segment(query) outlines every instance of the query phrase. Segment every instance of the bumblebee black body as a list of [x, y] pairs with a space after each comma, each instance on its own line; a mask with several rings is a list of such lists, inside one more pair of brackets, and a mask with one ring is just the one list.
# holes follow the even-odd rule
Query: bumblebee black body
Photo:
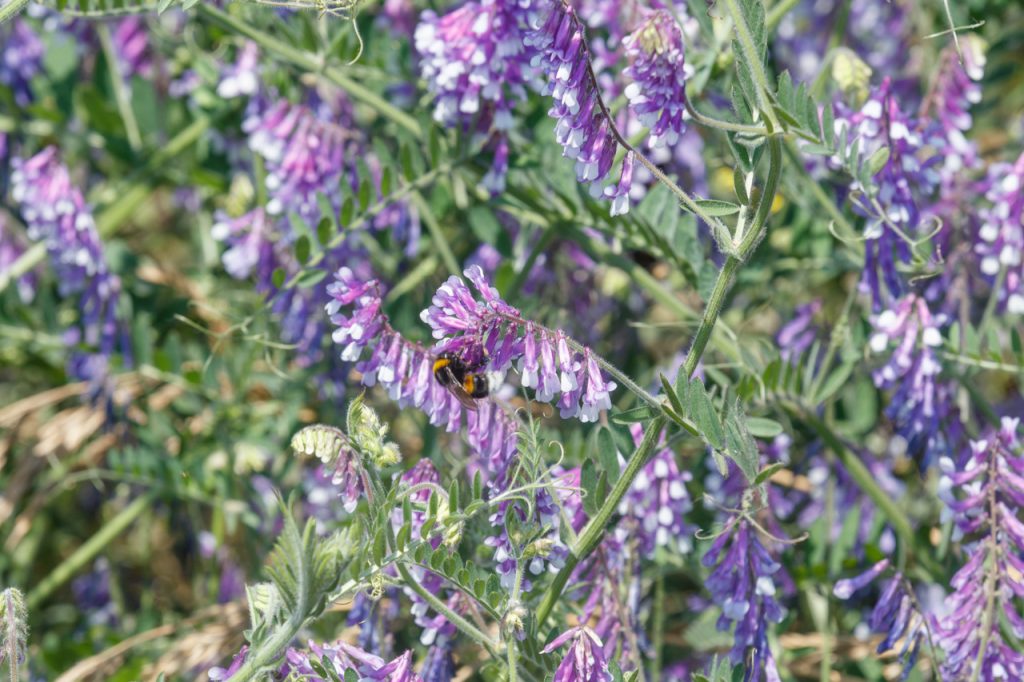
[[433, 364], [433, 371], [435, 379], [457, 397], [463, 405], [471, 409], [476, 409], [475, 401], [486, 397], [491, 393], [487, 376], [466, 365], [464, 361], [453, 353], [445, 352], [438, 355]]

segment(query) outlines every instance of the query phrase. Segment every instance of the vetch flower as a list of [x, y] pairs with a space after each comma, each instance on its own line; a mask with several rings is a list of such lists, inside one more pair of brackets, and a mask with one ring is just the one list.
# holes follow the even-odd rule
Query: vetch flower
[[[554, 102], [549, 114], [557, 120], [555, 131], [556, 139], [563, 148], [563, 156], [574, 159], [578, 182], [591, 185], [590, 193], [596, 198], [605, 194], [604, 183], [612, 169], [618, 148], [617, 130], [604, 111], [591, 65], [591, 57], [584, 38], [582, 25], [573, 7], [558, 0], [546, 0], [547, 12], [538, 28], [527, 34], [524, 42], [537, 52], [532, 63], [546, 75], [548, 81], [543, 94], [551, 95]], [[609, 196], [622, 197], [629, 193], [621, 180], [630, 181], [631, 173], [625, 172], [620, 176], [620, 186]], [[617, 209], [628, 210], [628, 204], [620, 200]]]
[[429, 307], [420, 316], [432, 329], [437, 340], [436, 351], [454, 353], [470, 366], [481, 366], [493, 371], [504, 372], [517, 360], [523, 386], [534, 389], [537, 401], [553, 402], [556, 396], [562, 418], [579, 417], [584, 422], [596, 421], [600, 412], [611, 408], [610, 394], [617, 386], [605, 377], [594, 354], [587, 348], [570, 341], [562, 332], [549, 330], [524, 319], [520, 312], [502, 300], [495, 289], [487, 282], [481, 268], [474, 266], [465, 270], [465, 276], [474, 284], [480, 298], [479, 302], [462, 279], [454, 276], [438, 289]]
[[1001, 309], [1011, 314], [1024, 315], [1024, 153], [1013, 165], [1002, 163], [993, 164], [989, 170], [987, 199], [991, 206], [981, 209], [981, 224], [974, 249], [978, 256], [982, 274], [999, 289], [994, 292]]
[[612, 678], [603, 649], [603, 643], [594, 631], [585, 626], [577, 626], [561, 634], [543, 649], [541, 653], [550, 653], [568, 644], [569, 648], [554, 674], [554, 682], [609, 682]]
[[111, 41], [120, 63], [119, 71], [124, 81], [130, 81], [133, 76], [146, 78], [151, 76], [153, 71], [152, 55], [150, 50], [148, 30], [144, 19], [139, 16], [131, 16], [118, 21], [111, 34]]
[[870, 350], [876, 354], [889, 353], [886, 363], [873, 372], [872, 377], [877, 387], [894, 391], [886, 412], [893, 420], [913, 451], [923, 452], [925, 465], [929, 463], [935, 454], [944, 452], [950, 445], [950, 436], [958, 433], [959, 422], [953, 403], [952, 387], [940, 379], [941, 365], [934, 350], [942, 345], [943, 339], [940, 329], [943, 319], [932, 315], [925, 300], [913, 293], [895, 301], [892, 307], [871, 318], [875, 329], [869, 341]]
[[[981, 440], [973, 441], [957, 466], [947, 457], [940, 464], [944, 474], [940, 486], [940, 495], [946, 503], [956, 528], [954, 539], [961, 538], [967, 560], [951, 581], [952, 592], [946, 598], [949, 614], [935, 621], [936, 645], [946, 653], [941, 668], [943, 679], [1024, 680], [1024, 658], [1020, 646], [1024, 638], [1024, 617], [1016, 601], [1024, 595], [1024, 529], [1019, 510], [1024, 504], [1024, 451], [1018, 434], [1020, 418], [1003, 417], [999, 431], [990, 432]], [[1004, 631], [1000, 624], [1004, 619], [1008, 626]]]
[[314, 224], [319, 217], [320, 211], [317, 201], [317, 192], [335, 192], [344, 170], [344, 158], [345, 136], [342, 128], [321, 119], [308, 107], [281, 100], [265, 110], [250, 115], [243, 124], [243, 130], [249, 134], [249, 147], [265, 159], [268, 173], [266, 183], [270, 196], [266, 209], [271, 216], [284, 215], [292, 210]]
[[259, 50], [257, 44], [252, 41], [246, 41], [236, 53], [236, 59], [234, 63], [223, 68], [220, 81], [217, 86], [217, 92], [218, 96], [229, 99], [241, 96], [252, 96], [258, 92], [260, 83], [259, 78]]
[[431, 424], [453, 432], [461, 428], [466, 413], [466, 437], [490, 486], [501, 485], [516, 452], [516, 423], [502, 408], [489, 400], [478, 401], [476, 410], [464, 410], [458, 399], [434, 378], [433, 369], [436, 353], [420, 344], [407, 340], [393, 328], [383, 313], [380, 286], [376, 280], [359, 278], [348, 267], [341, 267], [326, 290], [331, 299], [325, 308], [334, 327], [333, 342], [341, 347], [340, 360], [356, 363], [356, 367], [362, 374], [362, 383], [367, 386], [379, 385], [401, 406], [413, 406], [426, 413]]
[[521, 8], [518, 3], [498, 0], [482, 0], [469, 2], [441, 17], [429, 10], [424, 12], [415, 32], [415, 48], [421, 54], [420, 73], [435, 97], [434, 120], [449, 126], [481, 117], [477, 130], [484, 132], [492, 125], [499, 130], [509, 130], [513, 124], [512, 108], [526, 97], [526, 87], [534, 77], [529, 54], [523, 40]]
[[716, 626], [720, 631], [734, 630], [734, 643], [730, 656], [733, 664], [746, 663], [744, 682], [761, 678], [761, 673], [770, 682], [778, 682], [779, 678], [776, 664], [767, 639], [768, 624], [781, 622], [785, 612], [775, 599], [776, 587], [773, 577], [781, 567], [758, 537], [758, 531], [743, 515], [733, 515], [702, 558], [703, 565], [713, 569], [705, 583], [712, 597], [722, 610]]
[[91, 211], [79, 189], [73, 185], [67, 168], [60, 162], [56, 148], [50, 146], [29, 159], [14, 159], [11, 181], [11, 196], [20, 206], [28, 227], [28, 238], [45, 244], [51, 263], [57, 276], [59, 292], [63, 296], [81, 295], [81, 323], [86, 344], [98, 346], [101, 353], [110, 356], [118, 340], [125, 355], [129, 348], [125, 334], [117, 319], [117, 306], [121, 289], [120, 279], [109, 270], [101, 242]]
[[631, 108], [644, 126], [650, 129], [651, 133], [648, 144], [652, 147], [674, 146], [685, 131], [686, 103], [685, 82], [693, 74], [693, 66], [686, 64], [682, 32], [674, 17], [666, 9], [653, 12], [623, 41], [630, 64], [624, 75], [632, 81], [624, 90]]
[[784, 324], [779, 330], [776, 337], [782, 359], [788, 362], [808, 351], [820, 333], [820, 329], [814, 322], [814, 317], [821, 311], [822, 303], [819, 298], [797, 307], [792, 318]]
[[42, 64], [45, 48], [42, 42], [29, 23], [18, 17], [9, 23], [0, 27], [0, 82], [10, 87], [14, 94], [15, 102], [18, 106], [26, 106], [34, 100], [34, 94], [31, 87], [32, 78], [42, 70]]

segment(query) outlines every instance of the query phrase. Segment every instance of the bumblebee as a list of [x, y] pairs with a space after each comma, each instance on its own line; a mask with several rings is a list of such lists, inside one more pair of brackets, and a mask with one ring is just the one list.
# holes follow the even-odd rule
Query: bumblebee
[[487, 397], [490, 393], [490, 382], [486, 374], [479, 372], [479, 367], [470, 367], [459, 357], [452, 353], [444, 352], [436, 357], [433, 366], [433, 372], [435, 379], [458, 399], [460, 403], [469, 409], [473, 410], [477, 409], [477, 400]]

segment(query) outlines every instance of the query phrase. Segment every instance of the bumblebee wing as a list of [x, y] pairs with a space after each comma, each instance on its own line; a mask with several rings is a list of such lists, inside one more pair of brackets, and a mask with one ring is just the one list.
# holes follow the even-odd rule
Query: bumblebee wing
[[453, 394], [463, 406], [470, 410], [477, 410], [478, 406], [476, 400], [465, 390], [461, 384], [454, 382], [446, 386], [449, 392]]

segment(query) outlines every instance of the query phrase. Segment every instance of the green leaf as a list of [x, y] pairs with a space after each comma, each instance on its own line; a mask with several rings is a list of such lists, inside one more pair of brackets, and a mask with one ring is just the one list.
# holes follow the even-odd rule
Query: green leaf
[[849, 362], [839, 366], [832, 372], [822, 385], [817, 395], [812, 397], [815, 404], [820, 404], [826, 401], [830, 398], [841, 388], [845, 385], [855, 367], [855, 363]]
[[722, 424], [701, 380], [696, 378], [691, 381], [688, 392], [688, 404], [687, 414], [692, 420], [707, 442], [715, 449], [722, 449], [725, 444], [725, 436], [723, 432]]
[[[713, 217], [718, 217], [732, 215], [738, 213], [741, 207], [737, 204], [725, 201], [709, 199], [695, 200], [695, 202], [701, 209], [706, 214]], [[680, 208], [684, 210], [688, 210], [685, 205], [680, 204]]]
[[757, 476], [760, 456], [757, 445], [746, 426], [746, 419], [738, 399], [727, 412], [725, 419], [725, 428], [727, 445], [726, 454], [734, 460], [749, 481], [754, 481]]
[[659, 377], [662, 384], [663, 390], [672, 407], [680, 416], [685, 415], [685, 410], [682, 403], [673, 386], [663, 374], [659, 374]]
[[625, 411], [616, 413], [612, 415], [612, 421], [623, 424], [642, 422], [652, 420], [656, 415], [653, 407], [646, 405], [642, 405]]
[[335, 226], [331, 217], [324, 217], [318, 222], [316, 233], [318, 242], [322, 245], [327, 245], [333, 235]]
[[757, 475], [755, 479], [752, 483], [752, 485], [757, 486], [765, 482], [778, 471], [784, 468], [784, 463], [780, 462], [775, 462], [763, 468]]
[[889, 159], [890, 151], [887, 146], [882, 146], [873, 153], [865, 162], [865, 171], [871, 178], [884, 168]]
[[746, 420], [747, 427], [751, 435], [757, 438], [768, 439], [774, 438], [783, 432], [783, 428], [781, 424], [771, 419], [756, 417], [748, 417]]
[[609, 481], [613, 483], [617, 480], [620, 473], [620, 468], [618, 454], [618, 450], [616, 446], [614, 436], [610, 428], [606, 427], [600, 427], [597, 432], [597, 449], [598, 461], [602, 470], [607, 476]]
[[158, 15], [162, 15], [172, 4], [175, 0], [161, 0], [158, 4], [157, 9]]
[[296, 240], [295, 247], [295, 255], [297, 260], [301, 263], [305, 263], [309, 260], [311, 249], [310, 240], [307, 235], [303, 234]]
[[586, 459], [581, 467], [580, 482], [580, 486], [583, 493], [583, 500], [584, 510], [590, 517], [596, 514], [600, 506], [597, 501], [597, 492], [599, 477], [595, 464], [592, 460]]
[[355, 206], [350, 196], [343, 201], [340, 212], [339, 219], [342, 228], [346, 228], [350, 227], [355, 213]]
[[272, 273], [271, 280], [273, 284], [276, 288], [281, 288], [284, 284], [287, 276], [283, 268], [278, 267], [274, 269]]

